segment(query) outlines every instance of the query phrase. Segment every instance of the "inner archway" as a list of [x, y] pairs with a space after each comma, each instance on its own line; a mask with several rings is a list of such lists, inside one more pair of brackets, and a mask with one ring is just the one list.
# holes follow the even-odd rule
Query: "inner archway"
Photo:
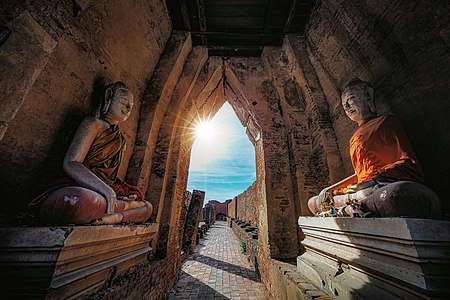
[[216, 115], [212, 117], [206, 122], [198, 121], [196, 129], [196, 139], [192, 147], [187, 190], [191, 190], [195, 189], [205, 191], [207, 200], [213, 199], [222, 202], [232, 198], [245, 190], [256, 180], [255, 165], [255, 157], [254, 146], [249, 140], [242, 126], [229, 103], [225, 102]]
[[[287, 153], [286, 135], [283, 123], [283, 116], [274, 106], [279, 100], [279, 96], [260, 59], [250, 58], [244, 62], [231, 59], [227, 60], [215, 57], [209, 57], [203, 68], [202, 73], [188, 89], [191, 94], [185, 95], [186, 101], [184, 108], [180, 113], [181, 132], [180, 137], [180, 155], [177, 160], [178, 168], [177, 178], [186, 178], [189, 164], [186, 160], [191, 151], [196, 120], [206, 117], [215, 115], [226, 100], [232, 107], [240, 122], [246, 129], [246, 134], [255, 148], [256, 164], [256, 179], [255, 190], [258, 212], [259, 242], [261, 246], [261, 259], [266, 260], [270, 258], [292, 258], [298, 256], [298, 239], [296, 221], [297, 210], [293, 194], [292, 179], [289, 175], [289, 165], [286, 161]], [[176, 187], [175, 194], [180, 195], [184, 192], [182, 184]]]

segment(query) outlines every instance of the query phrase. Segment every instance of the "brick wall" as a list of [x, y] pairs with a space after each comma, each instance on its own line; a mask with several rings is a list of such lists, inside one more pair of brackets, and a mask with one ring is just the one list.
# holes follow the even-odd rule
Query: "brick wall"
[[231, 218], [236, 219], [236, 214], [237, 214], [236, 210], [237, 204], [237, 196], [235, 196], [229, 204], [228, 202], [228, 217]]
[[84, 295], [79, 298], [83, 299], [106, 299], [110, 300], [117, 299], [150, 299], [161, 300], [166, 298], [167, 291], [177, 283], [181, 268], [180, 261], [172, 261], [167, 259], [148, 262], [131, 268], [124, 272], [116, 275], [112, 275], [111, 280], [104, 285], [96, 289], [88, 295]]
[[237, 200], [236, 205], [237, 207], [236, 218], [247, 222], [251, 224], [252, 226], [257, 227], [258, 223], [259, 216], [258, 203], [256, 196], [256, 182], [254, 182], [249, 188], [242, 193], [237, 196]]
[[232, 201], [230, 200], [226, 200], [226, 201], [222, 203], [216, 200], [209, 200], [208, 203], [213, 209], [214, 213], [212, 217], [216, 219], [219, 214], [226, 217], [227, 215], [228, 204]]

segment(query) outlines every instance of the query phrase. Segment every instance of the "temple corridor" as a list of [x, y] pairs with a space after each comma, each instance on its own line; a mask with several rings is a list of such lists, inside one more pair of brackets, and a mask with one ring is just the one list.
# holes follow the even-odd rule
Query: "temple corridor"
[[207, 232], [205, 238], [201, 240], [194, 253], [189, 256], [182, 266], [182, 271], [179, 282], [176, 285], [169, 293], [168, 299], [267, 299], [263, 285], [260, 281], [250, 262], [247, 262], [246, 256], [240, 252], [240, 242], [225, 221], [217, 221]]
[[[50, 0], [46, 1], [2, 0], [0, 15], [0, 212], [0, 292], [2, 299], [83, 299], [116, 300], [219, 299], [333, 300], [362, 299], [450, 299], [450, 28], [450, 0], [343, 1], [339, 0]], [[243, 136], [244, 144], [232, 145], [241, 139], [227, 126], [215, 128], [214, 120], [227, 106]], [[205, 138], [215, 153], [207, 153], [203, 145], [198, 159], [193, 159], [202, 126], [207, 124]]]

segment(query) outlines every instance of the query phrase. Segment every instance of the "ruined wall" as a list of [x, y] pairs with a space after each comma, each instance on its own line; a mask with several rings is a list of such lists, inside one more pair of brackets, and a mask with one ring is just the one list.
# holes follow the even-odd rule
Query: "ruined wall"
[[171, 27], [164, 1], [136, 1], [65, 1], [27, 2], [5, 1], [6, 10], [1, 13], [1, 23], [12, 32], [6, 40], [2, 40], [0, 58], [1, 90], [9, 92], [2, 94], [0, 104], [0, 122], [5, 134], [0, 143], [0, 170], [2, 201], [8, 201], [9, 214], [23, 208], [60, 171], [63, 158], [69, 143], [80, 121], [94, 106], [103, 92], [103, 86], [108, 83], [121, 80], [128, 84], [135, 97], [135, 106], [129, 119], [122, 126], [128, 143], [120, 174], [123, 178], [133, 149], [142, 94], [170, 34]]
[[201, 214], [205, 195], [205, 192], [196, 190], [193, 190], [192, 200], [190, 204], [187, 212], [186, 221], [184, 227], [183, 239], [182, 246], [183, 251], [187, 251], [191, 253], [194, 253], [197, 238], [198, 226], [202, 218]]
[[256, 182], [254, 182], [249, 188], [237, 196], [237, 208], [236, 217], [242, 220], [251, 224], [251, 226], [256, 227], [258, 226], [259, 218], [259, 211], [258, 206], [256, 186]]
[[226, 217], [236, 219], [237, 215], [237, 196], [235, 196], [229, 204], [228, 202], [228, 209], [227, 207], [228, 212], [228, 216]]
[[[348, 151], [348, 142], [356, 127], [346, 116], [340, 104], [339, 91], [346, 81], [356, 76], [374, 83], [376, 96], [388, 104], [393, 112], [403, 123], [415, 151], [422, 164], [427, 184], [437, 192], [443, 201], [447, 215], [450, 210], [450, 203], [446, 194], [450, 186], [450, 162], [447, 157], [450, 150], [450, 131], [448, 96], [450, 92], [450, 44], [449, 23], [450, 7], [446, 1], [393, 1], [382, 5], [378, 2], [368, 1], [355, 2], [331, 0], [322, 0], [314, 12], [307, 28], [306, 36], [307, 50], [329, 104], [332, 122], [338, 138], [339, 146], [347, 174], [352, 172]], [[297, 43], [298, 37], [289, 37], [293, 43]]]
[[212, 217], [216, 220], [218, 214], [221, 214], [227, 216], [227, 212], [228, 204], [231, 200], [226, 200], [226, 201], [222, 203], [216, 200], [209, 200], [208, 203], [210, 205], [213, 207], [214, 207], [214, 214]]

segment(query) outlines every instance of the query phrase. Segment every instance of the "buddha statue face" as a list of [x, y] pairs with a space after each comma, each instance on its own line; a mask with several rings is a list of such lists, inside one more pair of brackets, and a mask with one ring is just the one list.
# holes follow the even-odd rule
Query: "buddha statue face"
[[373, 88], [370, 92], [367, 87], [360, 85], [355, 85], [346, 88], [342, 94], [342, 105], [346, 114], [351, 120], [357, 122], [359, 126], [366, 120], [372, 117], [376, 116], [375, 109], [373, 102]]
[[113, 123], [124, 122], [129, 116], [134, 103], [133, 100], [133, 95], [128, 90], [122, 89], [118, 89], [115, 93], [111, 102], [107, 115], [111, 121], [117, 121]]
[[125, 121], [129, 116], [131, 112], [133, 105], [133, 95], [123, 83], [119, 82], [111, 85], [106, 89], [105, 94], [105, 99], [100, 116], [111, 124], [114, 125]]

